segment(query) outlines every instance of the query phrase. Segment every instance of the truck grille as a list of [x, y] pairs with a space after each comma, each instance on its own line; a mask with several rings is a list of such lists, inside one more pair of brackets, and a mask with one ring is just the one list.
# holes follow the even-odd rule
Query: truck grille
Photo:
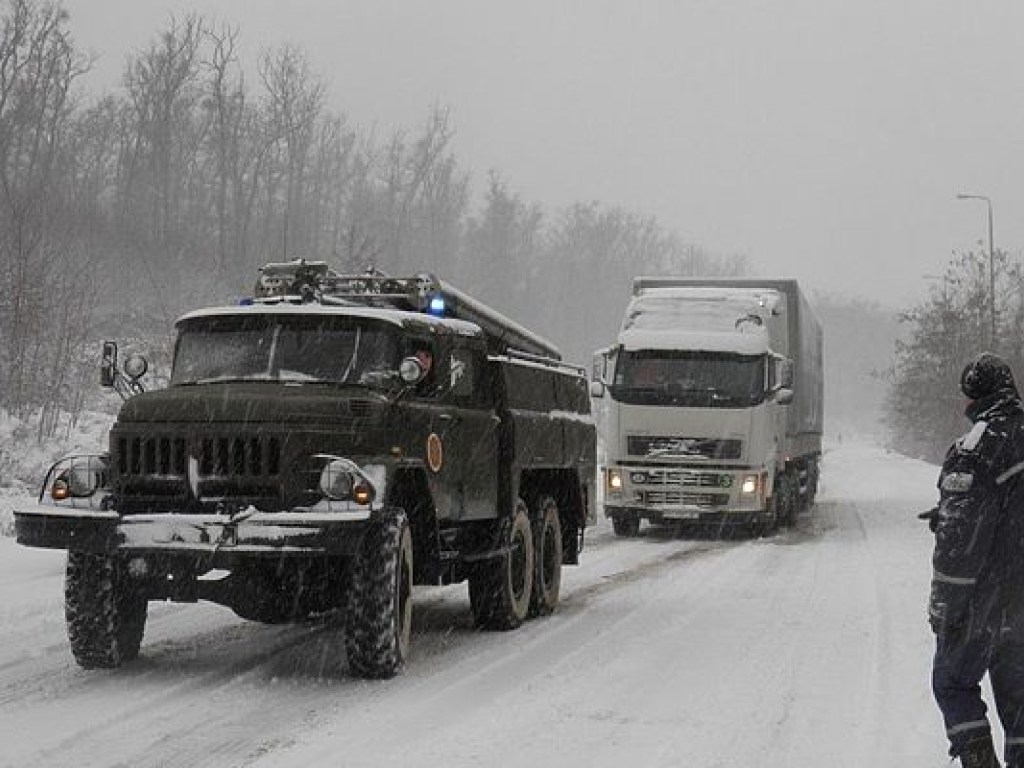
[[647, 504], [654, 506], [685, 506], [720, 507], [728, 505], [729, 500], [729, 494], [689, 493], [681, 491], [667, 490], [665, 491], [643, 491], [643, 501]]
[[126, 514], [168, 512], [208, 512], [222, 505], [247, 506], [251, 504], [268, 511], [281, 509], [287, 503], [282, 495], [284, 487], [283, 435], [203, 435], [187, 436], [147, 431], [144, 435], [115, 434], [111, 444], [112, 464], [119, 511]]
[[149, 435], [134, 437], [118, 437], [116, 443], [117, 465], [121, 477], [144, 475], [169, 476], [185, 476], [187, 469], [189, 453], [197, 459], [199, 476], [238, 477], [276, 477], [280, 472], [281, 446], [279, 437], [269, 436], [248, 437], [208, 436], [194, 439], [190, 447], [183, 437]]
[[722, 486], [720, 474], [710, 472], [695, 472], [672, 470], [648, 470], [643, 472], [645, 485], [681, 486], [686, 487], [709, 487], [716, 488]]
[[723, 439], [695, 437], [630, 435], [627, 439], [627, 451], [630, 455], [656, 458], [659, 454], [674, 457], [686, 456], [713, 459], [740, 459], [742, 451], [742, 441], [738, 439]]

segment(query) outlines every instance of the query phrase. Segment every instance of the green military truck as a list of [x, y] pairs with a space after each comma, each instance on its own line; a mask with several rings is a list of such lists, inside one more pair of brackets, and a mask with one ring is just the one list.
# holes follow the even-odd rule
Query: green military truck
[[143, 393], [144, 358], [129, 356], [119, 367], [116, 344], [104, 345], [103, 380], [126, 397], [103, 455], [66, 457], [49, 469], [37, 506], [15, 511], [16, 534], [21, 545], [68, 550], [65, 596], [68, 635], [75, 659], [84, 668], [115, 667], [138, 656], [150, 600], [214, 601], [255, 622], [280, 623], [330, 611], [344, 620], [345, 649], [353, 675], [387, 678], [399, 671], [409, 652], [413, 585], [468, 583], [473, 620], [484, 629], [512, 629], [558, 605], [562, 564], [577, 564], [586, 527], [595, 517], [595, 435], [585, 371], [565, 364], [553, 345], [430, 274], [398, 279], [375, 273], [342, 276], [322, 262], [297, 261], [264, 266], [253, 299], [234, 306], [193, 311], [179, 319], [169, 387]]

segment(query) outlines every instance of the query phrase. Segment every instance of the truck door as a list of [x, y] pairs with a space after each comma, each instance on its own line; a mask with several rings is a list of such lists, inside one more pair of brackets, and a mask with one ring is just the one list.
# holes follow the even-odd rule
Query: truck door
[[449, 483], [450, 512], [452, 519], [476, 519], [491, 518], [496, 514], [498, 487], [498, 419], [492, 388], [485, 380], [485, 351], [466, 344], [455, 343], [450, 349], [438, 374], [446, 378], [442, 398], [444, 406], [438, 416], [437, 435]]

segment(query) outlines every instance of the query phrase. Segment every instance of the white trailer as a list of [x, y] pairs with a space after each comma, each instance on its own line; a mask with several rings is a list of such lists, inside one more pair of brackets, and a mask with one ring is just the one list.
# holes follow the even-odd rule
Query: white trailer
[[592, 395], [606, 399], [603, 435], [606, 454], [604, 470], [605, 510], [619, 536], [637, 535], [643, 519], [654, 522], [679, 521], [717, 525], [748, 525], [764, 532], [794, 522], [799, 511], [812, 503], [818, 486], [823, 418], [822, 330], [795, 279], [712, 279], [636, 277], [632, 296], [615, 345], [596, 353]]

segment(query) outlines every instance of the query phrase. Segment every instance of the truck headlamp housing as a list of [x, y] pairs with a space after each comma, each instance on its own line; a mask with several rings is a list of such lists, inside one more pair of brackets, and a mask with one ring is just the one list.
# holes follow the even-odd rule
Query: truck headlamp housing
[[742, 480], [740, 491], [744, 495], [751, 495], [757, 493], [758, 489], [758, 475], [745, 475]]
[[40, 503], [45, 499], [63, 506], [69, 505], [73, 507], [103, 508], [103, 501], [108, 495], [109, 485], [108, 462], [106, 455], [81, 455], [67, 457], [55, 463], [48, 472], [40, 496]]
[[327, 463], [321, 472], [319, 484], [320, 491], [328, 498], [334, 500], [349, 499], [355, 483], [353, 474], [345, 460], [337, 459]]
[[621, 492], [623, 488], [623, 479], [621, 470], [616, 468], [609, 468], [607, 471], [607, 488], [608, 492], [617, 494]]
[[362, 506], [370, 505], [376, 497], [377, 490], [370, 478], [353, 462], [349, 459], [321, 454], [316, 457], [327, 460], [320, 473], [319, 490], [330, 501], [352, 501]]

